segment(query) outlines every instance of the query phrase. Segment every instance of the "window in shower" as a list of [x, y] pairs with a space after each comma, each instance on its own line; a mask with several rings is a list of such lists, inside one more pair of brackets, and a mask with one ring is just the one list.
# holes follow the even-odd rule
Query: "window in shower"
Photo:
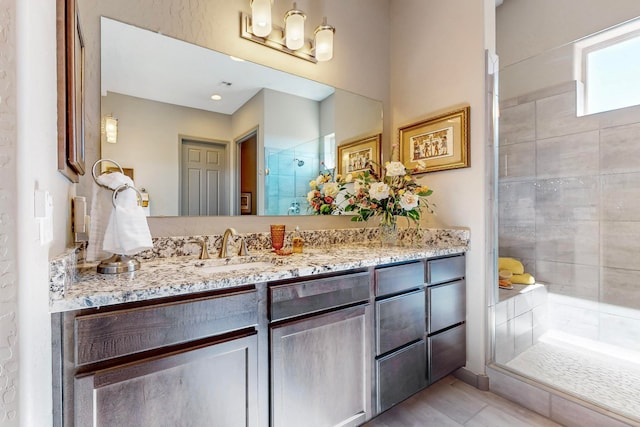
[[[583, 85], [583, 115], [591, 114], [608, 111], [640, 104], [640, 87], [637, 82], [640, 71], [640, 20], [636, 20], [588, 38], [577, 43], [576, 48], [577, 57], [576, 62], [581, 64], [581, 81]], [[579, 110], [578, 115], [582, 115]]]

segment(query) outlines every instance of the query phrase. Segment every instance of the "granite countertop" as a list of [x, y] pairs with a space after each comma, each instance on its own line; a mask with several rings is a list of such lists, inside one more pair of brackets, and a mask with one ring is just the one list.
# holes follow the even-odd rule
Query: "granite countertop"
[[[422, 248], [400, 247], [381, 247], [377, 245], [356, 244], [306, 248], [303, 253], [281, 256], [265, 251], [256, 252], [247, 257], [236, 257], [221, 259], [199, 260], [195, 257], [176, 257], [143, 261], [140, 270], [131, 273], [111, 274], [99, 274], [96, 270], [96, 263], [78, 265], [76, 279], [61, 292], [51, 295], [51, 311], [56, 312], [111, 305], [134, 301], [149, 300], [258, 283], [373, 266], [424, 258], [464, 252], [467, 248], [466, 244], [453, 245], [447, 243], [442, 245], [434, 244]], [[235, 264], [239, 267], [228, 267], [229, 271], [206, 272], [213, 266]], [[253, 268], [246, 268], [246, 263], [260, 262]]]

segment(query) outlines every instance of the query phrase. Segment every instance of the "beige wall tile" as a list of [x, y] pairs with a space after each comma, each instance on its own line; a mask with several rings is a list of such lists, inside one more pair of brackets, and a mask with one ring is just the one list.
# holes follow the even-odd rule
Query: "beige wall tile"
[[522, 142], [531, 141], [535, 139], [535, 102], [528, 103], [502, 109], [500, 113], [499, 130], [500, 128], [499, 136], [500, 146], [505, 145]]
[[600, 178], [596, 176], [582, 176], [584, 177], [559, 178], [540, 180], [536, 183], [535, 203], [536, 215], [537, 220], [541, 222], [594, 221], [599, 219], [599, 210]]
[[574, 296], [580, 298], [585, 298], [596, 301], [598, 300], [599, 290], [599, 270], [597, 266], [584, 265], [551, 261], [536, 261], [536, 280], [545, 283], [550, 293]]
[[550, 261], [597, 266], [599, 263], [600, 246], [599, 229], [599, 223], [596, 221], [576, 221], [574, 222], [546, 224], [539, 222], [536, 227], [536, 259], [542, 261]]
[[535, 143], [532, 141], [508, 145], [500, 148], [499, 155], [499, 169], [498, 173], [500, 181], [511, 180], [522, 180], [534, 177], [536, 168]]
[[640, 310], [640, 271], [634, 270], [611, 268], [603, 267], [601, 273], [601, 295], [600, 300], [605, 303], [617, 306], [630, 308]]
[[602, 266], [625, 269], [640, 270], [640, 236], [640, 222], [627, 221], [621, 222], [604, 221], [601, 223], [602, 245]]
[[600, 133], [600, 166], [603, 173], [611, 173], [640, 172], [640, 123], [604, 129]]
[[[602, 205], [602, 219], [610, 221], [640, 221], [640, 172], [635, 173], [623, 173], [619, 174], [603, 175], [601, 179], [602, 183], [601, 203]], [[640, 158], [636, 160], [640, 162]], [[640, 139], [638, 143], [640, 146]]]
[[595, 115], [578, 117], [576, 115], [576, 99], [574, 91], [538, 100], [536, 103], [536, 120], [537, 138], [539, 139], [572, 134], [599, 129], [599, 119]]
[[599, 135], [597, 131], [591, 131], [589, 132], [577, 133], [569, 135], [545, 139], [539, 139], [536, 144], [536, 153], [537, 179], [571, 177], [593, 175], [599, 174], [599, 162], [598, 158], [599, 146]]

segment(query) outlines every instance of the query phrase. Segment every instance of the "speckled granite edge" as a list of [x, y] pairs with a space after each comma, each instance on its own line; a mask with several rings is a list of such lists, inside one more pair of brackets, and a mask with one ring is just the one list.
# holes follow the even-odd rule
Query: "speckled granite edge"
[[[377, 228], [307, 231], [301, 233], [305, 241], [305, 252], [288, 257], [274, 257], [270, 252], [270, 233], [251, 233], [243, 234], [253, 255], [248, 261], [252, 262], [268, 259], [271, 264], [262, 271], [234, 271], [203, 275], [197, 259], [200, 249], [199, 243], [192, 243], [203, 236], [160, 238], [154, 239], [154, 249], [141, 253], [137, 257], [143, 264], [141, 269], [133, 273], [106, 275], [96, 273], [96, 263], [80, 264], [83, 252], [78, 248], [73, 248], [50, 262], [50, 311], [54, 312], [109, 305], [186, 294], [249, 284], [378, 265], [463, 252], [469, 248], [469, 229], [424, 229], [417, 233], [415, 229], [399, 230], [400, 246], [381, 247]], [[219, 236], [209, 236], [209, 251], [214, 257], [221, 240]], [[238, 258], [230, 258], [208, 262], [220, 261], [234, 263]], [[292, 233], [288, 233], [285, 245], [289, 245]]]

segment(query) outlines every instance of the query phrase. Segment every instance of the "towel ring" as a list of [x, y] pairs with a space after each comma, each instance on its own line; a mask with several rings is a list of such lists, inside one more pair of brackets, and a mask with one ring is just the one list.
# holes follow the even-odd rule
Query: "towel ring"
[[137, 193], [138, 203], [137, 201], [138, 206], [141, 206], [143, 200], [142, 195], [140, 191], [134, 187], [129, 185], [130, 184], [123, 184], [113, 189], [112, 202], [112, 203], [115, 209], [117, 207], [116, 202], [117, 194], [121, 191], [123, 191], [128, 189], [132, 189]]
[[92, 171], [92, 175], [95, 182], [101, 187], [111, 190], [110, 188], [98, 182], [98, 177], [96, 174], [96, 168], [98, 164], [105, 161], [110, 162], [116, 166], [117, 166], [120, 171], [120, 172], [124, 174], [123, 168], [120, 165], [120, 164], [115, 161], [111, 159], [99, 159], [93, 164]]

